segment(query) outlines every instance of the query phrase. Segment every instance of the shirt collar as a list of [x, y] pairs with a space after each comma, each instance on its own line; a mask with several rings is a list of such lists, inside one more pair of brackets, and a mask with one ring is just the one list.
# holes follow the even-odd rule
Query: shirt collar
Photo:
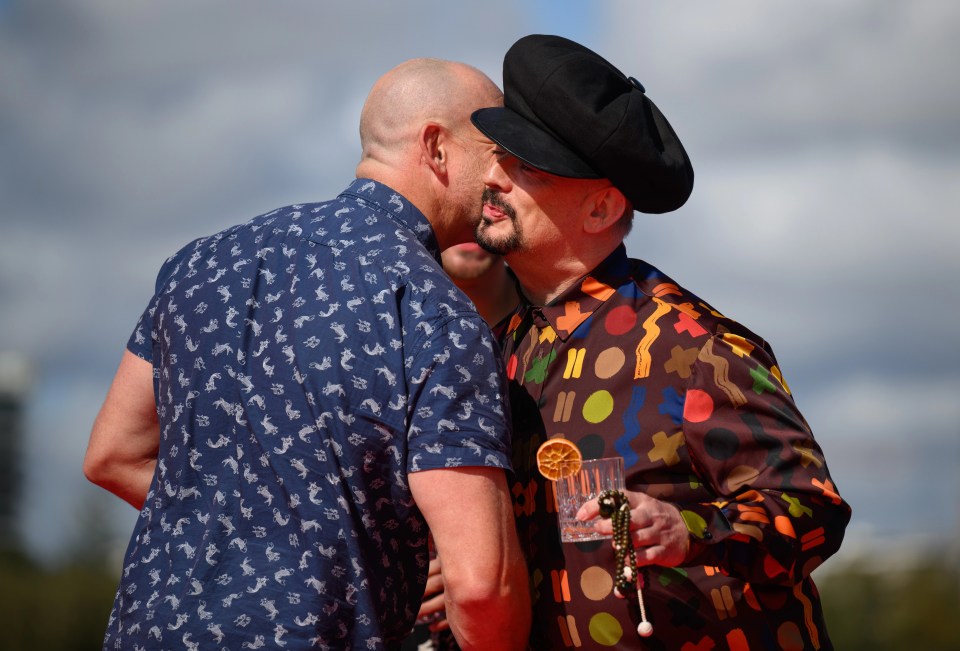
[[339, 196], [348, 196], [353, 197], [365, 204], [386, 214], [393, 220], [413, 232], [417, 238], [435, 259], [440, 260], [440, 254], [439, 245], [432, 227], [424, 214], [403, 196], [388, 186], [368, 178], [356, 178]]
[[522, 308], [514, 316], [508, 328], [508, 334], [520, 325], [523, 315], [532, 312], [532, 318], [539, 328], [549, 325], [560, 340], [565, 341], [604, 304], [631, 275], [631, 265], [626, 253], [625, 246], [621, 244], [602, 262], [593, 270], [581, 278], [568, 289], [545, 306], [534, 306], [521, 292]]

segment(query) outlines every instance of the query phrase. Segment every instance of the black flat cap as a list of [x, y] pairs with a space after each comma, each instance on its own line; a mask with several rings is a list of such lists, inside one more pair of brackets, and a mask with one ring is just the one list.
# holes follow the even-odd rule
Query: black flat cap
[[629, 78], [596, 53], [561, 36], [530, 35], [519, 39], [506, 53], [503, 65], [504, 107], [480, 109], [472, 114], [472, 121], [478, 129], [508, 152], [535, 168], [560, 176], [576, 178], [608, 178], [631, 202], [635, 210], [646, 213], [663, 213], [675, 210], [685, 203], [693, 188], [693, 171], [689, 158], [672, 127], [635, 79]]

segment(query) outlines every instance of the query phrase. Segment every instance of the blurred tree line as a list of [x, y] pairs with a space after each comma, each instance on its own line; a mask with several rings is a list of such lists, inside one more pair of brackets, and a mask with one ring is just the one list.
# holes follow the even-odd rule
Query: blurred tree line
[[[960, 565], [950, 554], [930, 555], [929, 560], [908, 570], [882, 571], [872, 559], [833, 570], [818, 582], [832, 640], [839, 651], [904, 651], [918, 649], [926, 651], [957, 651], [960, 647]], [[88, 547], [73, 558], [54, 568], [41, 567], [21, 553], [9, 552], [0, 556], [0, 651], [99, 651], [116, 586], [119, 567], [106, 567], [102, 555], [94, 559], [95, 548]]]
[[100, 566], [73, 561], [55, 568], [43, 568], [21, 554], [7, 553], [0, 557], [0, 648], [4, 651], [89, 651], [101, 649], [107, 618], [111, 608], [117, 581], [116, 573]]
[[875, 559], [865, 559], [830, 572], [825, 578], [816, 579], [821, 595], [828, 629], [837, 651], [914, 651], [960, 651], [960, 564], [956, 555], [944, 551], [930, 554], [923, 561], [906, 568], [886, 568]]

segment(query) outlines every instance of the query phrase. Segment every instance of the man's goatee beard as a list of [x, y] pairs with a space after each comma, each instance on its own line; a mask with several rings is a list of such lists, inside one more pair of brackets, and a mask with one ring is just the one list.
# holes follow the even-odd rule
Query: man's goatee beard
[[491, 205], [495, 207], [507, 216], [512, 226], [512, 233], [497, 241], [485, 235], [486, 231], [494, 223], [483, 214], [475, 229], [475, 240], [482, 248], [490, 253], [501, 256], [514, 252], [521, 251], [523, 247], [522, 234], [519, 223], [516, 218], [516, 211], [501, 197], [499, 192], [485, 188], [482, 195], [482, 203]]

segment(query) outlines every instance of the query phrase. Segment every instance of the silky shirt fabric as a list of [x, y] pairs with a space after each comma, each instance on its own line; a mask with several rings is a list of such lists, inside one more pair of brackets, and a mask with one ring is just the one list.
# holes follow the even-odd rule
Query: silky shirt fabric
[[394, 190], [368, 179], [357, 179], [333, 202], [288, 206], [189, 244], [162, 266], [153, 298], [128, 343], [128, 349], [153, 363], [161, 435], [157, 470], [131, 540], [104, 648], [222, 649], [259, 648], [392, 650], [412, 627], [427, 576], [427, 527], [407, 485], [408, 473], [461, 466], [509, 467], [509, 429], [505, 417], [503, 368], [491, 331], [441, 268], [437, 241], [425, 216]]
[[[513, 492], [519, 535], [530, 567], [534, 611], [531, 649], [584, 649], [756, 650], [831, 649], [811, 571], [839, 548], [851, 510], [838, 494], [819, 447], [796, 406], [768, 343], [722, 314], [647, 263], [628, 258], [622, 245], [591, 273], [545, 307], [524, 301], [501, 334], [509, 382], [514, 425]], [[624, 458], [626, 488], [672, 503], [680, 510], [691, 536], [691, 552], [679, 568], [648, 566], [641, 569], [644, 603], [655, 633], [649, 639], [638, 636], [639, 609], [635, 593], [622, 600], [612, 594], [615, 559], [611, 542], [560, 543], [553, 487], [536, 469], [535, 451], [547, 438], [560, 436], [577, 443], [585, 459], [619, 456]]]

